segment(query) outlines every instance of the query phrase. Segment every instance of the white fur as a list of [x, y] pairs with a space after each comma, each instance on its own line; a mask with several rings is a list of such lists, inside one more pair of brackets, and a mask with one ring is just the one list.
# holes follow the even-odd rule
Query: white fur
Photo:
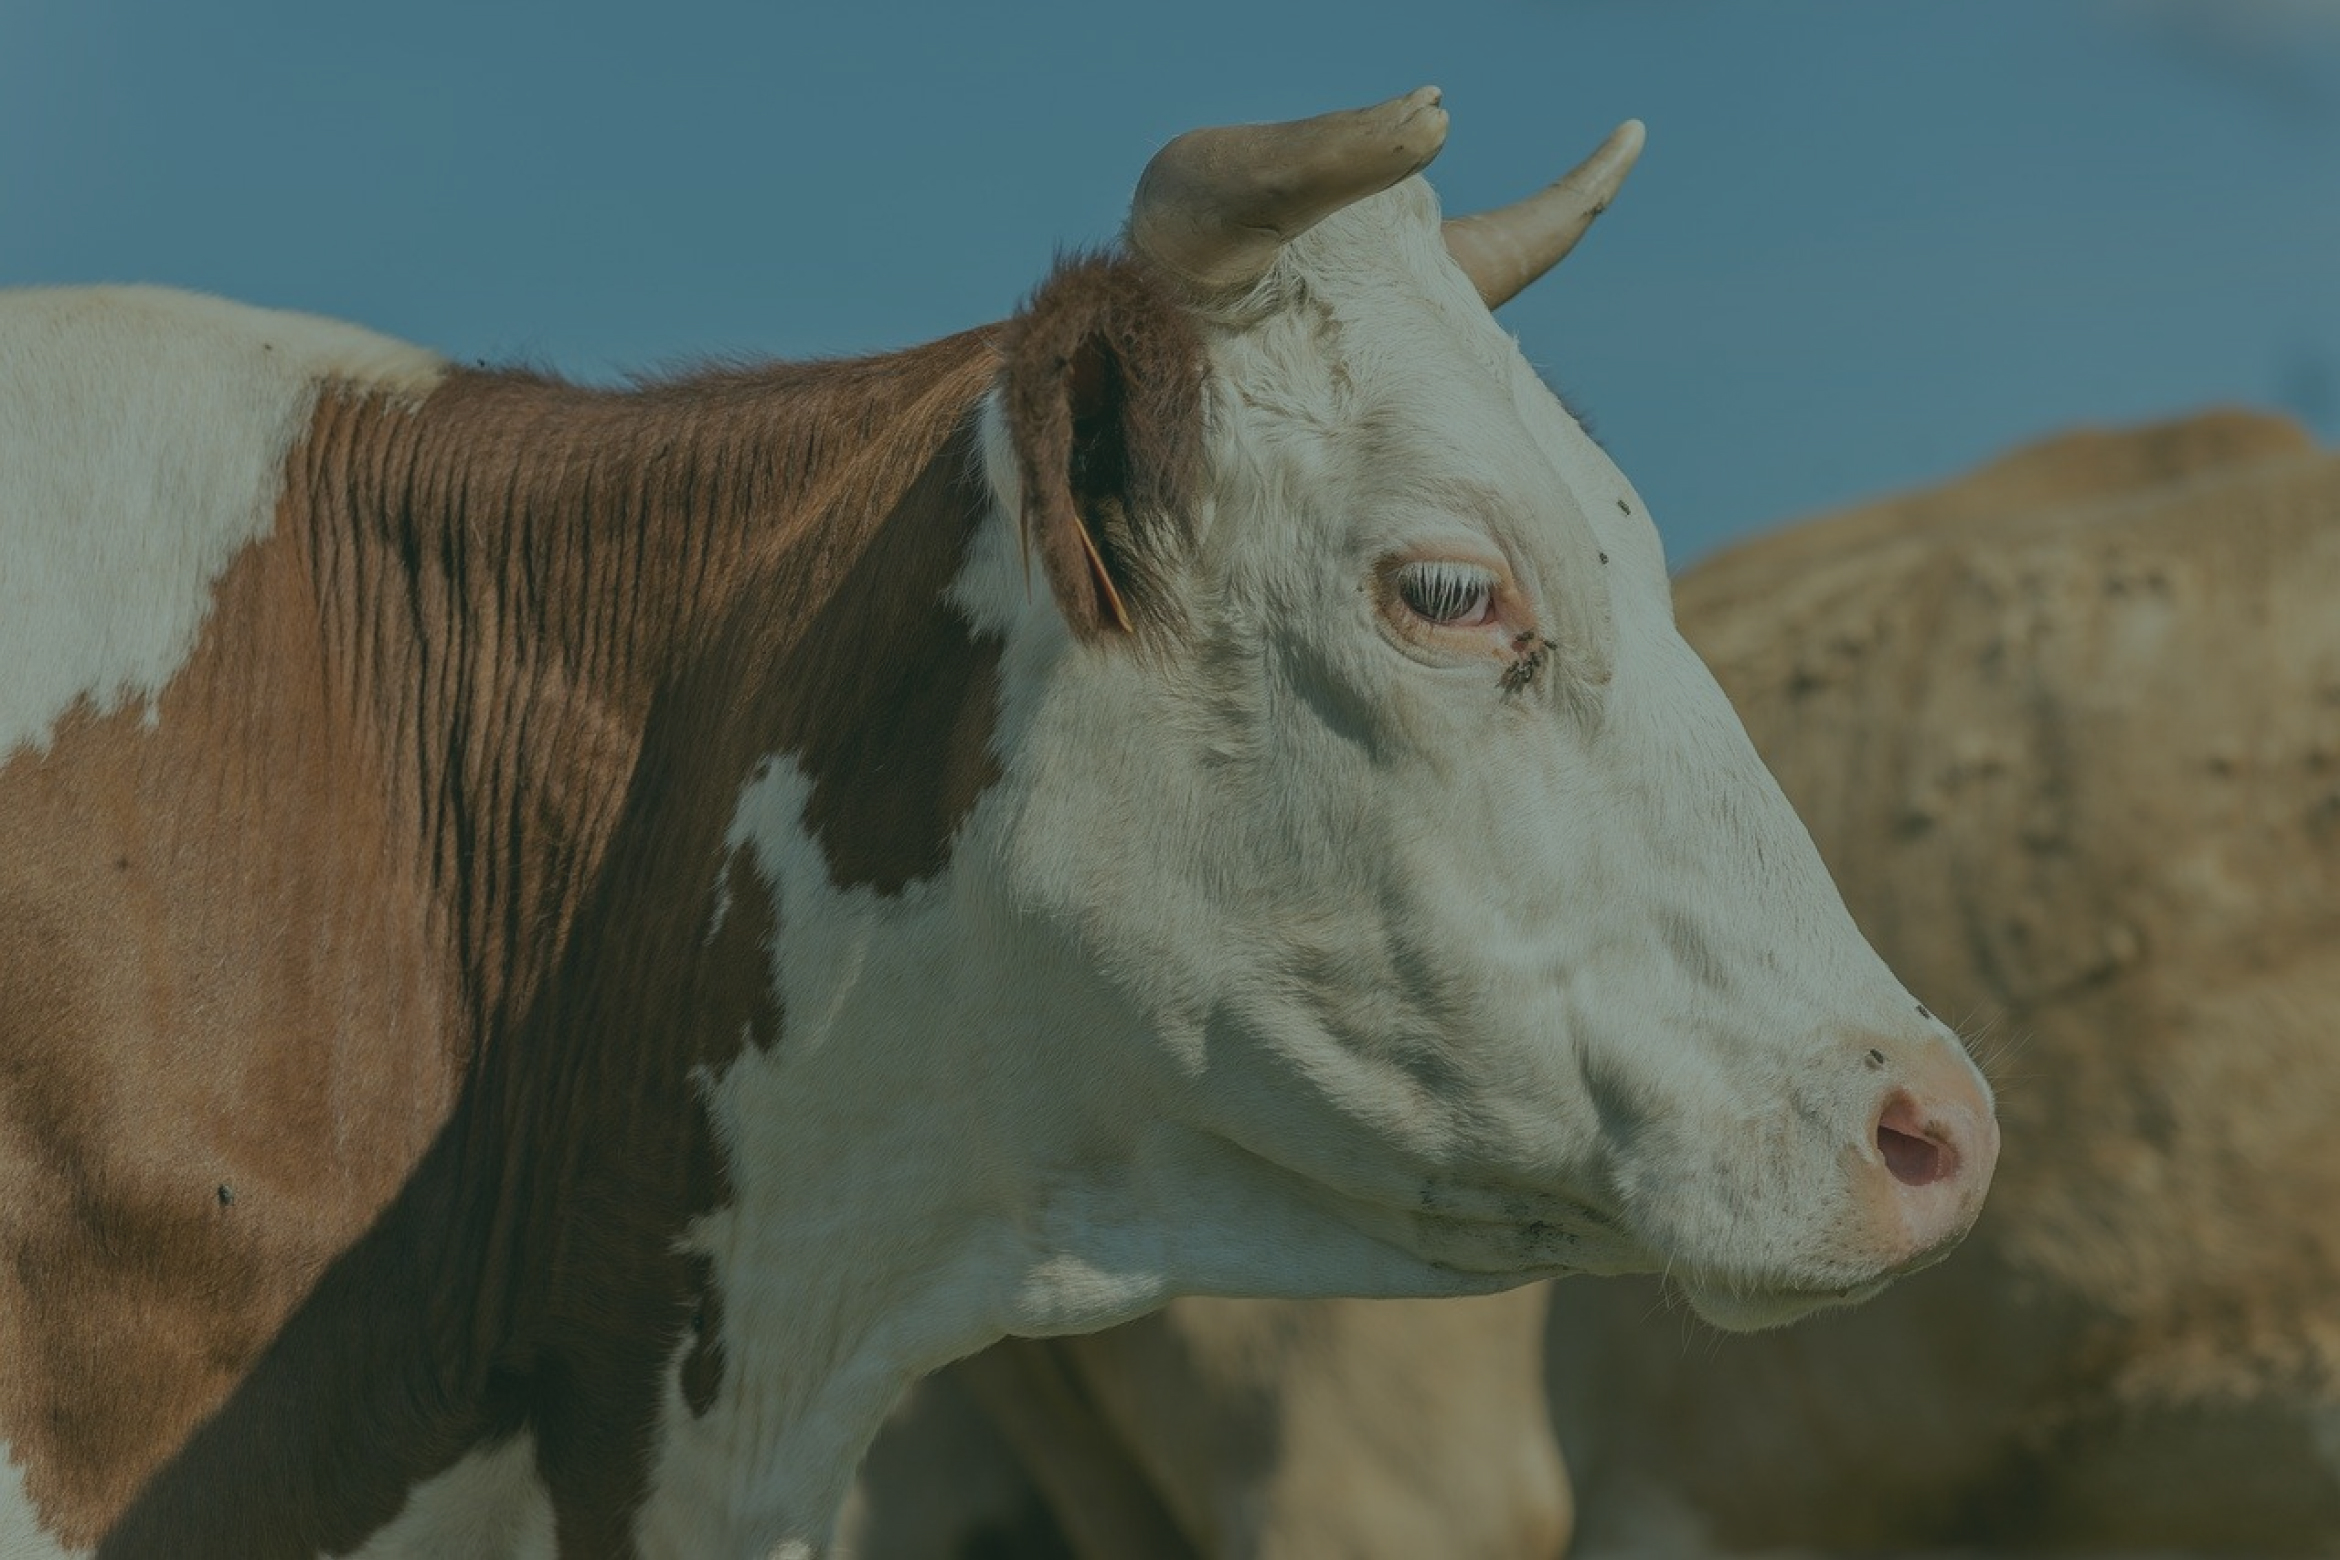
[[407, 397], [423, 393], [442, 370], [438, 358], [348, 325], [153, 288], [103, 288], [0, 293], [0, 670], [0, 764], [23, 746], [46, 747], [58, 719], [83, 698], [100, 714], [155, 699], [190, 655], [209, 611], [214, 582], [241, 549], [271, 528], [286, 452], [303, 428], [321, 383], [348, 382]]
[[554, 1516], [549, 1495], [536, 1471], [534, 1439], [524, 1434], [490, 1448], [474, 1451], [443, 1473], [411, 1489], [397, 1516], [350, 1555], [350, 1560], [553, 1560], [557, 1553]]
[[43, 1529], [25, 1487], [24, 1473], [7, 1442], [0, 1440], [0, 1560], [78, 1560], [86, 1551], [68, 1551]]

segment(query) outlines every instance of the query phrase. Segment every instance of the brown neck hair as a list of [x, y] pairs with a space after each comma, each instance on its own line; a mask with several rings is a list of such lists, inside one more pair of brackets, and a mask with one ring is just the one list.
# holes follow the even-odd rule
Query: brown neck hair
[[484, 1444], [532, 1429], [566, 1553], [622, 1553], [644, 1488], [664, 1369], [686, 1337], [685, 1395], [698, 1411], [721, 1380], [721, 1330], [706, 1272], [675, 1249], [689, 1219], [727, 1199], [692, 1079], [750, 1044], [785, 1044], [768, 967], [777, 911], [752, 862], [724, 842], [742, 788], [769, 756], [788, 755], [812, 780], [806, 818], [837, 882], [890, 894], [943, 868], [956, 826], [990, 779], [997, 645], [977, 639], [943, 598], [987, 505], [973, 471], [973, 409], [997, 370], [990, 331], [874, 360], [712, 372], [616, 393], [515, 374], [457, 372], [415, 410], [329, 394], [290, 460], [277, 540], [310, 584], [324, 654], [383, 787], [457, 988], [454, 1111], [374, 1225], [337, 1255], [225, 1402], [142, 1489], [100, 1553], [286, 1557], [349, 1548], [394, 1515], [407, 1490]]
[[638, 764], [653, 701], [692, 677], [709, 677], [781, 721], [774, 740], [855, 715], [847, 695], [819, 685], [757, 688], [770, 663], [803, 661], [813, 631], [854, 640], [853, 660], [889, 652], [874, 638], [936, 608], [965, 539], [915, 522], [938, 500], [954, 503], [962, 527], [974, 518], [968, 445], [971, 409], [994, 372], [993, 331], [977, 331], [894, 355], [863, 360], [716, 370], [623, 391], [582, 388], [524, 373], [457, 372], [411, 415], [370, 400], [327, 399], [292, 463], [287, 506], [303, 505], [323, 610], [353, 695], [372, 715], [418, 807], [419, 836], [481, 1010], [516, 1010], [543, 972], [532, 959], [558, 943]]

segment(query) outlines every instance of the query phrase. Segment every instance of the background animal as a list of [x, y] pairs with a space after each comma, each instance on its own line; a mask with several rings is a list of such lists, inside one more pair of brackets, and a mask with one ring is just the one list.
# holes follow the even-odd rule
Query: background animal
[[1681, 583], [1682, 614], [1802, 810], [1862, 924], [1925, 996], [1996, 1054], [2010, 1151], [1995, 1205], [1968, 1248], [1873, 1314], [1723, 1344], [1687, 1338], [1648, 1285], [1555, 1288], [1549, 1364], [1557, 1422], [1577, 1477], [1580, 1550], [1942, 1544], [2331, 1554], [2340, 1544], [2340, 1089], [2340, 460], [2282, 421], [2220, 413], [2127, 434], [2081, 433], [2021, 452], [1947, 488], [1826, 520], [1714, 559]]
[[[2220, 412], [2122, 432], [2082, 431], [2022, 450], [1956, 482], [1801, 525], [1701, 564], [1677, 583], [1680, 623], [1731, 692], [1867, 931], [1922, 995], [1995, 1054], [2008, 1149], [1999, 1191], [1962, 1252], [1865, 1308], [1742, 1339], [1705, 1333], [1652, 1280], [1553, 1286], [1549, 1328], [1488, 1301], [1410, 1307], [1185, 1300], [1136, 1327], [1052, 1347], [1086, 1427], [1080, 1455], [1126, 1468], [1179, 1556], [1553, 1555], [1568, 1504], [1549, 1441], [1554, 1421], [1574, 1472], [1576, 1554], [1955, 1546], [2329, 1553], [2340, 1544], [2340, 1158], [2331, 1136], [2340, 1076], [2340, 460], [2278, 418]], [[997, 1406], [1013, 1379], [974, 1361], [925, 1388], [867, 1470], [860, 1551], [868, 1560], [994, 1552], [1102, 1556], [1046, 1474], [1046, 1443]], [[929, 1533], [896, 1516], [955, 1503], [957, 1527]], [[921, 1457], [916, 1442], [949, 1424], [961, 1450]], [[984, 1522], [1017, 1543], [968, 1542]]]
[[872, 1560], [973, 1560], [979, 1556], [1152, 1560], [1213, 1556], [1557, 1556], [1569, 1532], [1569, 1487], [1551, 1429], [1539, 1357], [1549, 1291], [1533, 1286], [1486, 1298], [1317, 1304], [1276, 1300], [1185, 1300], [1123, 1327], [1071, 1339], [1011, 1340], [922, 1383], [873, 1449], [845, 1518], [845, 1554]]

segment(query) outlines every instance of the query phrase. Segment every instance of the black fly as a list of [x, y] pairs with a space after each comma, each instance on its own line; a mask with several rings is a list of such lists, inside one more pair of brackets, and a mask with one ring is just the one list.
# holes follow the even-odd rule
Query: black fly
[[1529, 686], [1540, 672], [1550, 652], [1557, 648], [1556, 642], [1540, 636], [1531, 630], [1522, 630], [1510, 643], [1515, 657], [1500, 676], [1500, 688], [1506, 693], [1515, 693]]

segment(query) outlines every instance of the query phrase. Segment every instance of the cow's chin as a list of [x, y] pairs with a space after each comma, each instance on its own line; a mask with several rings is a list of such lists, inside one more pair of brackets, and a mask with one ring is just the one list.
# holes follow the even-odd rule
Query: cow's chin
[[1862, 1303], [1879, 1293], [1889, 1280], [1881, 1279], [1844, 1289], [1812, 1289], [1744, 1287], [1677, 1277], [1678, 1286], [1693, 1311], [1703, 1320], [1721, 1330], [1731, 1332], [1754, 1332], [1784, 1326], [1822, 1310]]

